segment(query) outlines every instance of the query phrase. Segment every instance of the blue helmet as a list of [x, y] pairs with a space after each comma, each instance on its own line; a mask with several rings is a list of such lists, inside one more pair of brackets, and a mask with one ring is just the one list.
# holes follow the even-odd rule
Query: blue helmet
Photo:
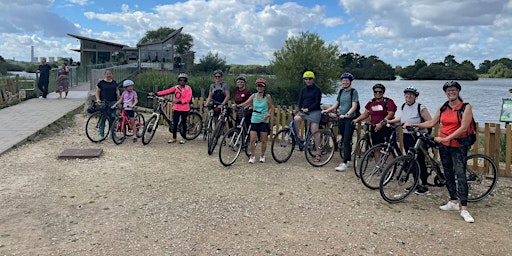
[[343, 73], [340, 77], [340, 79], [344, 79], [345, 78], [351, 80], [349, 81], [353, 81], [354, 78], [352, 74], [348, 73]]

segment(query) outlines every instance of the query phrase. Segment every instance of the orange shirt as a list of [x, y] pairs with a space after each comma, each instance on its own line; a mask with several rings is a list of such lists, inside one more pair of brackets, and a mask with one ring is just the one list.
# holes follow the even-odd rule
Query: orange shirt
[[[457, 130], [461, 125], [462, 120], [458, 120], [458, 113], [464, 102], [461, 102], [453, 108], [447, 107], [442, 113], [440, 119], [441, 127], [439, 136], [444, 138], [448, 136]], [[442, 142], [443, 145], [453, 147], [461, 147], [457, 140], [454, 139], [450, 141]], [[461, 138], [467, 136], [464, 132], [457, 138]]]

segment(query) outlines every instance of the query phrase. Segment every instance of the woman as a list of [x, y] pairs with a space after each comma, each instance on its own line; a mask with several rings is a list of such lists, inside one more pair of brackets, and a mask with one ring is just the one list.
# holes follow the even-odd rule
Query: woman
[[[457, 81], [450, 81], [443, 84], [443, 89], [448, 99], [446, 109], [441, 112], [442, 106], [439, 107], [433, 119], [416, 125], [419, 128], [429, 128], [434, 127], [437, 123], [441, 124], [439, 136], [434, 138], [435, 141], [440, 142], [439, 151], [446, 179], [446, 187], [450, 196], [450, 201], [446, 204], [440, 207], [441, 210], [448, 211], [452, 210], [456, 211], [460, 211], [460, 215], [467, 223], [473, 223], [474, 219], [470, 214], [467, 207], [468, 187], [466, 176], [466, 158], [469, 146], [465, 146], [459, 143], [457, 139], [467, 137], [467, 132], [473, 117], [471, 105], [467, 104], [461, 119], [459, 113], [464, 103], [460, 96], [461, 86]], [[405, 127], [411, 126], [411, 123], [405, 123]]]
[[[106, 68], [105, 73], [105, 78], [99, 81], [97, 85], [95, 96], [96, 96], [96, 102], [100, 103], [105, 101], [106, 106], [106, 110], [109, 115], [113, 118], [116, 110], [111, 108], [115, 104], [119, 98], [120, 94], [117, 83], [113, 78], [112, 70]], [[104, 117], [100, 122], [100, 138], [103, 139], [104, 137], [105, 121]]]
[[336, 103], [328, 109], [322, 111], [322, 113], [328, 113], [338, 108], [338, 132], [342, 135], [343, 155], [343, 160], [339, 166], [334, 169], [337, 171], [343, 171], [352, 166], [351, 159], [351, 145], [354, 128], [352, 122], [355, 117], [359, 99], [357, 90], [356, 90], [351, 87], [351, 83], [354, 79], [352, 74], [348, 73], [345, 73], [340, 76], [342, 87], [340, 90]]
[[62, 92], [65, 92], [65, 98], [67, 98], [69, 89], [69, 80], [68, 76], [70, 71], [66, 64], [64, 62], [61, 67], [58, 71], [56, 82], [56, 90], [59, 95], [59, 99], [63, 98], [62, 97]]
[[[246, 77], [242, 75], [239, 75], [236, 80], [236, 87], [234, 91], [234, 98], [235, 104], [240, 104], [246, 101], [247, 101], [252, 94], [250, 90], [248, 89], [246, 85], [247, 81]], [[251, 116], [251, 112], [250, 111], [246, 111], [245, 118], [245, 125], [247, 128], [250, 123]], [[242, 116], [237, 115], [236, 118], [236, 123], [238, 124], [241, 122]]]
[[260, 162], [263, 163], [265, 162], [265, 154], [267, 141], [267, 137], [270, 130], [269, 121], [272, 116], [273, 112], [273, 107], [272, 100], [270, 95], [266, 93], [266, 81], [262, 78], [256, 79], [256, 85], [257, 93], [251, 95], [248, 100], [239, 105], [245, 107], [252, 106], [254, 111], [253, 111], [251, 119], [250, 144], [250, 149], [251, 155], [249, 159], [249, 163], [253, 164], [255, 160], [255, 145], [259, 132], [259, 137], [261, 141], [261, 149]]

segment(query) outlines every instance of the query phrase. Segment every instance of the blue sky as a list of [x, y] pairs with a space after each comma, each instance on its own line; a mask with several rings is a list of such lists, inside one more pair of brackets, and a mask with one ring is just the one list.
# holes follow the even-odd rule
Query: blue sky
[[512, 0], [466, 0], [462, 1], [402, 0], [330, 0], [320, 1], [216, 0], [163, 1], [149, 0], [139, 1], [131, 0], [0, 0], [0, 55], [5, 58], [26, 61], [30, 60], [30, 47], [35, 46], [35, 57], [73, 57], [76, 61], [79, 54], [69, 49], [76, 49], [80, 46], [77, 40], [66, 35], [68, 33], [134, 46], [147, 30], [155, 30], [163, 26], [174, 28], [184, 27], [183, 32], [193, 35], [197, 61], [209, 52], [219, 53], [230, 64], [255, 64], [268, 65], [273, 58], [273, 52], [281, 48], [287, 38], [298, 35], [302, 30], [316, 33], [329, 44], [337, 45], [342, 53], [353, 52], [367, 56], [375, 55], [388, 64], [405, 66], [413, 64], [415, 60], [421, 59], [429, 63], [443, 61], [445, 56], [452, 54], [458, 62], [469, 60], [476, 66], [485, 60], [492, 60], [504, 57], [512, 58]]

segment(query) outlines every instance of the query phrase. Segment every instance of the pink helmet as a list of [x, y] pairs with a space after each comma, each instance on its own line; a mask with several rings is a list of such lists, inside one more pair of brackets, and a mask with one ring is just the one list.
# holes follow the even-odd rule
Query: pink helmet
[[263, 86], [266, 87], [267, 83], [266, 85], [266, 80], [262, 78], [258, 78], [255, 83], [256, 85], [261, 84], [265, 85]]

